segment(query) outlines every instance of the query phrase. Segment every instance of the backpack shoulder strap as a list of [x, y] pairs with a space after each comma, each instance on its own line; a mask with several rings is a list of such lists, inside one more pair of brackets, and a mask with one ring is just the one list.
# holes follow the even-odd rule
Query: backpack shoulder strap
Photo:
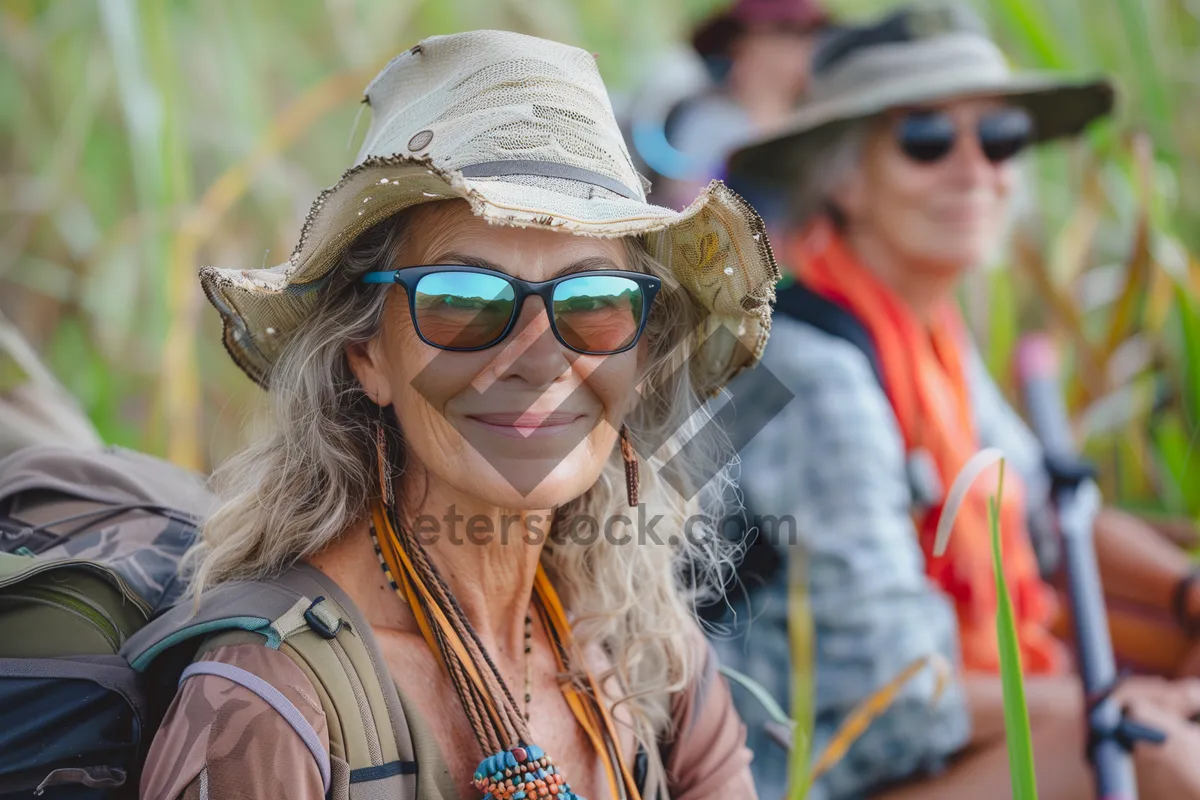
[[802, 282], [797, 281], [777, 292], [775, 311], [798, 321], [804, 322], [827, 334], [846, 341], [853, 345], [867, 357], [874, 375], [880, 386], [884, 385], [882, 367], [874, 341], [867, 329], [860, 319], [845, 307], [819, 294]]
[[291, 621], [289, 613], [303, 597], [282, 586], [265, 582], [238, 582], [221, 585], [206, 593], [197, 610], [186, 600], [158, 616], [130, 637], [121, 649], [121, 654], [137, 672], [144, 673], [162, 656], [172, 649], [190, 643], [195, 646], [207, 635], [232, 630], [241, 630], [262, 634], [268, 646], [278, 649], [287, 632], [286, 627]]
[[[337, 585], [317, 570], [303, 564], [270, 581], [228, 583], [207, 591], [196, 614], [188, 602], [173, 608], [132, 636], [122, 653], [136, 670], [144, 673], [165, 653], [186, 642], [200, 646], [201, 657], [190, 665], [183, 678], [198, 674], [219, 674], [259, 694], [255, 686], [226, 671], [210, 671], [202, 655], [220, 644], [255, 641], [284, 653], [296, 663], [314, 685], [329, 723], [330, 753], [321, 775], [329, 778], [330, 797], [353, 799], [375, 797], [416, 798], [415, 765], [411, 738], [404, 712], [370, 629], [356, 607]], [[322, 754], [313, 753], [322, 767]], [[292, 723], [286, 709], [280, 713]]]
[[299, 565], [278, 579], [279, 583], [306, 597], [324, 598], [323, 605], [333, 613], [334, 627], [309, 624], [305, 630], [287, 641], [290, 656], [317, 678], [342, 724], [346, 762], [349, 768], [349, 795], [351, 799], [374, 797], [416, 798], [416, 764], [412, 734], [396, 688], [368, 624], [352, 601], [336, 583], [318, 570], [308, 565]]

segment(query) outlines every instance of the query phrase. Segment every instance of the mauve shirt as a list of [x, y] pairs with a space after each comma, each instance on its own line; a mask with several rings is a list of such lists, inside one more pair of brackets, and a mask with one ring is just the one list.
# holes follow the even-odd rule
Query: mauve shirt
[[[278, 712], [251, 691], [217, 676], [203, 675], [186, 680], [173, 701], [149, 751], [140, 786], [143, 800], [279, 800], [322, 800], [325, 796], [316, 762], [299, 736]], [[703, 666], [689, 687], [671, 700], [675, 739], [665, 743], [670, 800], [713, 800], [730, 797], [757, 800], [749, 765], [752, 757], [746, 746], [746, 729], [734, 708], [727, 682], [717, 671], [716, 657], [710, 647], [705, 653]], [[327, 722], [313, 684], [286, 654], [254, 643], [216, 647], [205, 658], [237, 666], [259, 676], [283, 693], [312, 725], [326, 751], [329, 746]], [[418, 771], [417, 796], [423, 799], [441, 796], [431, 778], [423, 785]]]

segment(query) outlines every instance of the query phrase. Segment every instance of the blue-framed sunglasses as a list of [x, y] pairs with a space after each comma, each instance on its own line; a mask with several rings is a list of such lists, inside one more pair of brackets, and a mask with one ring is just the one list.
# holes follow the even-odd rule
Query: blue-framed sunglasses
[[527, 297], [536, 295], [543, 300], [553, 333], [561, 344], [578, 353], [589, 355], [612, 355], [633, 348], [644, 330], [652, 303], [662, 284], [658, 278], [638, 272], [622, 271], [593, 271], [570, 274], [542, 282], [525, 281], [491, 269], [458, 265], [431, 265], [365, 273], [360, 281], [369, 284], [399, 284], [405, 288], [414, 327], [421, 340], [433, 347], [453, 351], [476, 351], [492, 347], [504, 340], [512, 330]]

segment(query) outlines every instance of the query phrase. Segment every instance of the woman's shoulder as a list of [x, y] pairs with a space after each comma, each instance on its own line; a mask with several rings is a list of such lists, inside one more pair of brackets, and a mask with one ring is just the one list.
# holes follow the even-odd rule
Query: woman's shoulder
[[752, 755], [746, 745], [746, 729], [734, 706], [728, 684], [719, 670], [718, 658], [712, 646], [697, 628], [692, 645], [695, 667], [686, 686], [672, 698], [672, 734], [665, 762], [674, 799], [679, 800], [697, 800], [732, 793], [753, 798], [753, 783], [748, 770]]
[[327, 721], [313, 684], [295, 662], [285, 654], [257, 643], [221, 645], [206, 653], [188, 669], [149, 750], [141, 781], [141, 796], [150, 800], [172, 800], [191, 796], [199, 789], [199, 796], [257, 798], [324, 798], [329, 771], [329, 741]]
[[718, 657], [712, 645], [707, 639], [697, 624], [687, 633], [688, 656], [687, 679], [683, 687], [672, 696], [672, 717], [677, 727], [701, 709], [713, 686], [713, 681], [719, 677], [718, 665]]
[[[868, 356], [853, 343], [798, 320], [781, 318], [772, 322], [772, 331], [759, 368], [740, 374], [729, 388], [732, 398], [755, 398], [760, 407], [757, 413], [739, 411], [732, 425], [731, 436], [750, 439], [741, 455], [752, 462], [760, 458], [771, 460], [783, 456], [803, 460], [825, 452], [819, 447], [795, 448], [796, 437], [862, 443], [865, 448], [880, 447], [893, 457], [904, 444], [894, 413]], [[774, 435], [757, 436], [764, 427]], [[772, 467], [768, 467], [767, 474], [778, 472]], [[742, 404], [750, 408], [752, 404], [743, 399]]]
[[879, 394], [883, 393], [870, 358], [862, 348], [845, 337], [819, 328], [809, 322], [778, 314], [772, 320], [771, 336], [763, 353], [763, 363], [772, 369], [789, 373], [778, 377], [781, 381], [789, 377], [798, 382], [814, 381], [824, 385], [831, 383], [849, 384], [864, 390], [871, 389]]

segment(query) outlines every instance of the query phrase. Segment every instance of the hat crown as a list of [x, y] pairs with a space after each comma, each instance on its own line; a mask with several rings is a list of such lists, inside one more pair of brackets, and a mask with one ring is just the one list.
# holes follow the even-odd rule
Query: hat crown
[[810, 99], [825, 99], [878, 86], [880, 82], [922, 82], [930, 75], [952, 70], [967, 70], [976, 75], [998, 77], [1008, 74], [1007, 60], [992, 40], [982, 19], [970, 8], [956, 3], [943, 3], [902, 8], [872, 23], [835, 29], [821, 39], [814, 54]]
[[812, 58], [812, 68], [815, 74], [827, 73], [842, 62], [881, 46], [925, 43], [942, 37], [966, 34], [991, 41], [986, 26], [978, 14], [968, 7], [954, 2], [903, 7], [877, 20], [859, 25], [837, 26], [820, 38]]
[[[365, 97], [373, 118], [355, 163], [374, 157], [426, 156], [442, 169], [463, 172], [473, 178], [505, 176], [503, 180], [519, 182], [533, 173], [543, 186], [550, 180], [560, 191], [585, 197], [604, 190], [645, 201], [644, 187], [627, 150], [593, 56], [582, 49], [526, 35], [499, 31], [477, 31], [428, 38], [393, 59], [366, 88]], [[500, 161], [523, 165], [523, 171], [493, 167]]]

